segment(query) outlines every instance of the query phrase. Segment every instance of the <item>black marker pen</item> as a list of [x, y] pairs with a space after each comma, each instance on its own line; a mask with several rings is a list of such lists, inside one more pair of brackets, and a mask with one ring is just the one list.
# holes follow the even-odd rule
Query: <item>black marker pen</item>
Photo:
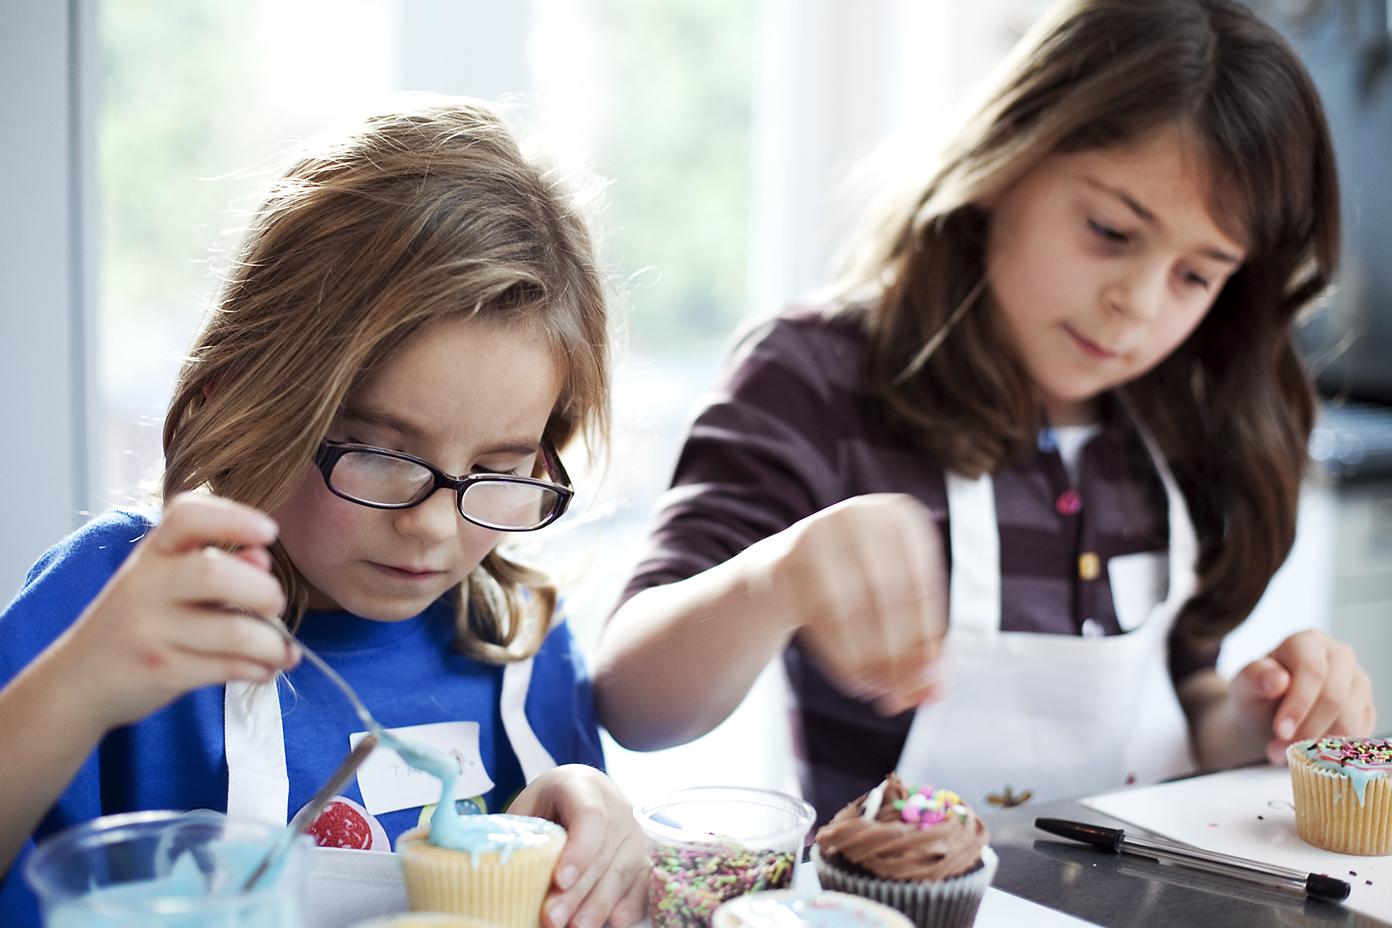
[[1327, 899], [1342, 900], [1349, 896], [1351, 889], [1347, 882], [1326, 875], [1309, 873], [1191, 847], [1124, 835], [1124, 830], [1054, 818], [1036, 818], [1035, 826], [1044, 831], [1072, 840], [1089, 844], [1115, 854], [1121, 853], [1154, 859], [1205, 872], [1235, 877], [1271, 888], [1292, 890]]

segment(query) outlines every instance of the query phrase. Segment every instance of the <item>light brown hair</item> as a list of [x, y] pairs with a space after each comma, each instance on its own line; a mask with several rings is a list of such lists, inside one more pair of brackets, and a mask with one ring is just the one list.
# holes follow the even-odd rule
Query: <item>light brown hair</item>
[[[308, 471], [317, 448], [351, 391], [414, 335], [437, 320], [470, 317], [543, 334], [562, 372], [562, 390], [544, 431], [558, 449], [582, 432], [593, 452], [608, 439], [610, 374], [605, 289], [579, 203], [557, 175], [525, 156], [504, 122], [489, 108], [473, 101], [431, 98], [397, 112], [371, 117], [346, 135], [310, 150], [276, 183], [250, 223], [240, 253], [179, 377], [164, 429], [164, 497], [200, 488], [271, 512], [284, 502]], [[532, 655], [551, 626], [556, 592], [544, 575], [493, 550], [456, 593], [460, 651], [493, 663]], [[288, 597], [287, 622], [294, 629], [306, 610], [307, 586], [284, 550], [275, 546], [272, 566]]]
[[981, 104], [932, 164], [929, 176], [860, 239], [833, 291], [845, 311], [861, 318], [868, 336], [868, 378], [896, 421], [945, 466], [974, 476], [1017, 462], [1032, 448], [1042, 418], [1026, 376], [984, 291], [988, 215], [980, 206], [1051, 155], [1118, 145], [1167, 124], [1185, 127], [1206, 157], [1214, 215], [1247, 249], [1247, 258], [1223, 289], [1205, 319], [1174, 353], [1120, 393], [1168, 458], [1191, 510], [1200, 542], [1198, 589], [1181, 612], [1181, 628], [1191, 639], [1217, 640], [1246, 618], [1291, 547], [1314, 404], [1313, 389], [1291, 342], [1291, 322], [1332, 280], [1339, 252], [1339, 203], [1334, 155], [1319, 97], [1306, 71], [1283, 39], [1245, 7], [1227, 0], [1065, 0], [1046, 14], [1011, 53]]

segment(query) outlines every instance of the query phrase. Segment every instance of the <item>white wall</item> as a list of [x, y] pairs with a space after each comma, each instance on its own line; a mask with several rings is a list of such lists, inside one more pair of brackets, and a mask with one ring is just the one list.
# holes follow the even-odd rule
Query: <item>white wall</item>
[[35, 557], [81, 523], [89, 495], [87, 416], [90, 382], [89, 313], [79, 271], [91, 253], [84, 241], [82, 190], [90, 190], [74, 155], [78, 136], [88, 137], [87, 112], [78, 106], [77, 98], [91, 99], [80, 83], [90, 70], [80, 66], [74, 23], [89, 13], [84, 1], [9, 0], [0, 6], [0, 116], [6, 143], [0, 147], [0, 202], [6, 205], [0, 228], [0, 280], [5, 281], [0, 303], [0, 434], [4, 435], [0, 464], [0, 501], [5, 531], [0, 532], [0, 600], [8, 601]]
[[532, 3], [528, 2], [499, 3], [494, 0], [400, 0], [400, 20], [398, 68], [398, 89], [473, 96], [487, 101], [527, 93], [531, 87], [527, 72], [527, 43]]

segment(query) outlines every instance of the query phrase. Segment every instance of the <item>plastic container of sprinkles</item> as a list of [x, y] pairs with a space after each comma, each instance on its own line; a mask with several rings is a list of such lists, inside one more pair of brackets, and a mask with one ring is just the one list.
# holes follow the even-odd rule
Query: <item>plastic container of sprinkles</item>
[[652, 845], [652, 871], [649, 890], [649, 908], [653, 928], [708, 928], [714, 911], [726, 900], [750, 891], [788, 888], [814, 817], [814, 809], [801, 799], [776, 791], [752, 787], [696, 787], [671, 793], [634, 810], [639, 822]]

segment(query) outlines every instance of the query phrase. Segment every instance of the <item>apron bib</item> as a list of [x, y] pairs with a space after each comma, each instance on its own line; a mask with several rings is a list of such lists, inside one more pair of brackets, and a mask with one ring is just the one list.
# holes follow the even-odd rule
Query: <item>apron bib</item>
[[979, 808], [1081, 796], [1189, 772], [1196, 768], [1188, 725], [1167, 670], [1167, 639], [1178, 613], [1195, 588], [1197, 544], [1188, 509], [1169, 468], [1144, 429], [1141, 436], [1164, 485], [1169, 522], [1168, 591], [1161, 599], [1140, 570], [1109, 570], [1114, 599], [1145, 619], [1122, 635], [1096, 637], [1001, 631], [999, 537], [991, 475], [970, 479], [948, 472], [946, 480], [952, 562], [949, 597], [949, 624], [943, 652], [947, 682], [945, 699], [918, 708], [897, 766], [905, 781], [950, 787]]
[[[224, 700], [225, 746], [228, 768], [227, 814], [231, 817], [248, 817], [280, 825], [287, 823], [289, 786], [282, 717], [277, 686], [235, 682], [226, 684]], [[407, 899], [398, 861], [394, 854], [326, 847], [311, 848], [304, 899], [303, 928], [334, 928], [370, 917], [406, 911]], [[532, 658], [504, 666], [499, 707], [506, 737], [515, 752], [527, 784], [557, 765], [531, 728], [524, 711], [533, 667]]]

